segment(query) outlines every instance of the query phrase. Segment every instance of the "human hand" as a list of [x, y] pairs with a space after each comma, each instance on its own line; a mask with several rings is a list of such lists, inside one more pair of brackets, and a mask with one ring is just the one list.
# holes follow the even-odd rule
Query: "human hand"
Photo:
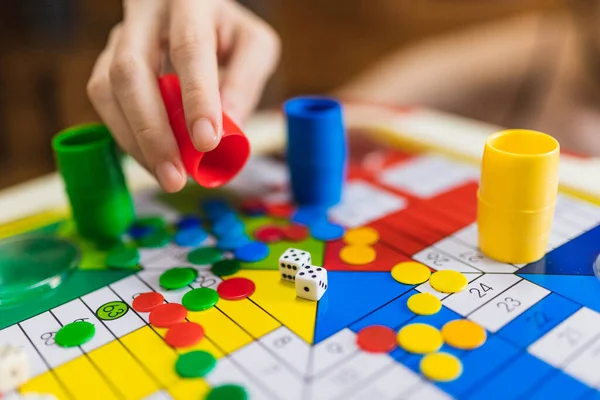
[[96, 62], [87, 86], [88, 96], [100, 117], [112, 132], [118, 145], [154, 175], [163, 189], [168, 192], [176, 192], [185, 186], [187, 176], [168, 119], [158, 86], [158, 78], [171, 63], [180, 80], [186, 121], [195, 147], [202, 152], [213, 150], [218, 144], [222, 134], [222, 110], [238, 123], [242, 123], [251, 113], [258, 102], [266, 82], [274, 70], [278, 60], [280, 46], [278, 36], [266, 23], [232, 0], [124, 0], [124, 19], [111, 32], [106, 46]]

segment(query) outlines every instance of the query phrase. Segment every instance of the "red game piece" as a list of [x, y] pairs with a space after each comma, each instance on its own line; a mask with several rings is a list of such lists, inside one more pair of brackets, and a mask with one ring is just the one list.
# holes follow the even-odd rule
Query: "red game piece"
[[252, 295], [255, 290], [255, 286], [254, 282], [248, 279], [244, 278], [232, 278], [223, 281], [218, 285], [217, 290], [220, 298], [227, 300], [240, 300], [248, 297]]
[[200, 341], [204, 336], [204, 330], [202, 326], [194, 322], [185, 321], [170, 326], [165, 336], [165, 341], [173, 347], [178, 348], [189, 347], [194, 345]]
[[261, 227], [255, 231], [255, 238], [264, 243], [274, 243], [283, 239], [283, 233], [280, 227], [273, 225], [266, 225]]
[[372, 326], [366, 327], [357, 333], [357, 344], [362, 350], [373, 353], [385, 353], [389, 352], [395, 348], [397, 343], [396, 334], [393, 330], [385, 326], [374, 325]]
[[215, 188], [228, 182], [242, 170], [250, 155], [250, 143], [242, 131], [226, 114], [222, 114], [222, 127], [223, 135], [217, 147], [213, 150], [205, 153], [197, 150], [193, 144], [184, 113], [180, 84], [176, 74], [167, 74], [159, 78], [159, 86], [172, 129], [179, 148], [184, 165], [188, 174], [202, 186], [209, 188]]
[[160, 305], [164, 303], [164, 299], [163, 295], [157, 292], [150, 292], [146, 293], [142, 293], [135, 297], [132, 304], [133, 309], [138, 312], [149, 312]]
[[301, 241], [307, 238], [309, 234], [309, 231], [307, 227], [302, 225], [296, 224], [292, 224], [281, 229], [284, 237], [286, 240], [296, 242]]
[[266, 204], [266, 210], [268, 215], [275, 218], [280, 218], [289, 219], [294, 211], [294, 206], [288, 203], [273, 203], [269, 204]]
[[167, 328], [177, 323], [184, 321], [187, 316], [187, 309], [183, 305], [175, 303], [165, 303], [167, 304], [162, 304], [152, 310], [149, 316], [149, 322], [156, 327], [163, 328]]

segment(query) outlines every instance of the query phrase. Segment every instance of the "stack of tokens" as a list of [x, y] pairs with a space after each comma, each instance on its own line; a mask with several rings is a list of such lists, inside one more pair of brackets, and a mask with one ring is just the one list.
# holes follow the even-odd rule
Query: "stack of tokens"
[[208, 233], [203, 228], [201, 219], [195, 215], [187, 215], [180, 219], [176, 224], [176, 228], [177, 230], [174, 236], [174, 242], [178, 245], [184, 247], [196, 247], [202, 244], [208, 237]]
[[379, 235], [377, 231], [370, 227], [361, 227], [347, 231], [343, 238], [345, 245], [340, 251], [339, 255], [341, 260], [347, 264], [352, 265], [365, 265], [373, 262], [376, 258], [376, 251], [372, 246], [379, 241]]

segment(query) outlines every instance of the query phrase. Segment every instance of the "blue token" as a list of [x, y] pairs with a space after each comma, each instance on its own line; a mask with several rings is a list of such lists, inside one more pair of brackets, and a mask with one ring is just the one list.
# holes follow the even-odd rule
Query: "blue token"
[[216, 236], [221, 237], [232, 234], [236, 234], [240, 233], [244, 231], [244, 225], [242, 221], [233, 213], [229, 213], [220, 218], [213, 223], [212, 228], [212, 233]]
[[315, 239], [323, 241], [327, 241], [339, 239], [344, 236], [344, 228], [341, 226], [330, 222], [326, 220], [322, 220], [315, 224], [310, 227], [311, 234]]
[[235, 250], [234, 253], [234, 257], [239, 260], [243, 262], [255, 262], [260, 261], [268, 257], [269, 253], [269, 247], [265, 244], [261, 242], [253, 241], [244, 246]]
[[198, 216], [194, 215], [187, 215], [183, 217], [176, 224], [177, 228], [181, 230], [189, 228], [197, 228], [201, 226], [201, 220]]
[[243, 246], [247, 244], [251, 241], [250, 239], [243, 230], [239, 231], [233, 231], [219, 238], [217, 242], [216, 247], [222, 250], [234, 250]]
[[214, 220], [226, 214], [231, 212], [231, 208], [225, 199], [217, 198], [207, 199], [201, 203], [201, 207], [204, 212], [209, 219]]
[[155, 228], [149, 225], [135, 225], [130, 228], [128, 232], [132, 239], [137, 240], [138, 240], [150, 234], [154, 231]]
[[327, 213], [327, 209], [322, 207], [314, 206], [300, 206], [292, 217], [292, 221], [306, 226], [310, 226], [317, 222], [321, 220], [326, 219]]
[[207, 232], [203, 229], [199, 227], [192, 227], [190, 228], [182, 229], [177, 232], [174, 237], [174, 240], [177, 245], [184, 247], [193, 247], [198, 246], [206, 240], [208, 236]]

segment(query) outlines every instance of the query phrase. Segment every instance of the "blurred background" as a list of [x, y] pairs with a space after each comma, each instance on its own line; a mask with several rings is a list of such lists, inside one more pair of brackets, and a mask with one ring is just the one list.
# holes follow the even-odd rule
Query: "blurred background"
[[[260, 107], [276, 107], [283, 99], [297, 94], [330, 92], [391, 102], [419, 102], [490, 122], [528, 125], [530, 110], [539, 110], [540, 101], [562, 96], [553, 84], [542, 94], [532, 95], [532, 83], [557, 82], [556, 66], [565, 57], [558, 45], [569, 30], [557, 15], [573, 15], [573, 3], [583, 3], [578, 0], [368, 0], [243, 0], [244, 4], [269, 22], [282, 37], [283, 51], [280, 67], [266, 90]], [[98, 119], [86, 96], [86, 84], [95, 59], [104, 46], [111, 27], [121, 19], [121, 0], [3, 0], [0, 9], [0, 189], [54, 171], [54, 164], [49, 143], [56, 131], [71, 125]], [[532, 54], [537, 45], [530, 45], [526, 59], [552, 68], [524, 71], [522, 51], [515, 55], [514, 64], [521, 68], [520, 73], [506, 72], [516, 82], [501, 111], [489, 111], [502, 97], [487, 88], [466, 99], [478, 70], [466, 55], [479, 52], [469, 51], [462, 37], [458, 51], [451, 44], [453, 36], [465, 30], [503, 25], [508, 32], [523, 30], [525, 37], [515, 42], [537, 43], [526, 34], [534, 31], [536, 40], [541, 36], [546, 42], [545, 52]], [[490, 45], [477, 44], [497, 55], [484, 63], [482, 81], [495, 75], [494, 67], [502, 69], [514, 63], [509, 53], [495, 50], [502, 45], [492, 41]], [[397, 92], [386, 93], [377, 79], [391, 72], [406, 77], [406, 87], [399, 83]], [[431, 58], [431, 54], [417, 50], [424, 43], [434, 43], [439, 39], [451, 41], [437, 50], [429, 50], [442, 59]], [[550, 22], [543, 30], [526, 24], [531, 15], [547, 15]], [[600, 24], [597, 19], [578, 23], [593, 37]], [[407, 71], [401, 58], [394, 60], [396, 54], [416, 54], [408, 59], [416, 60]], [[477, 41], [477, 30], [462, 35]], [[442, 70], [453, 73], [445, 78], [435, 68]], [[466, 59], [467, 67], [456, 63]], [[454, 67], [445, 67], [449, 59]]]

